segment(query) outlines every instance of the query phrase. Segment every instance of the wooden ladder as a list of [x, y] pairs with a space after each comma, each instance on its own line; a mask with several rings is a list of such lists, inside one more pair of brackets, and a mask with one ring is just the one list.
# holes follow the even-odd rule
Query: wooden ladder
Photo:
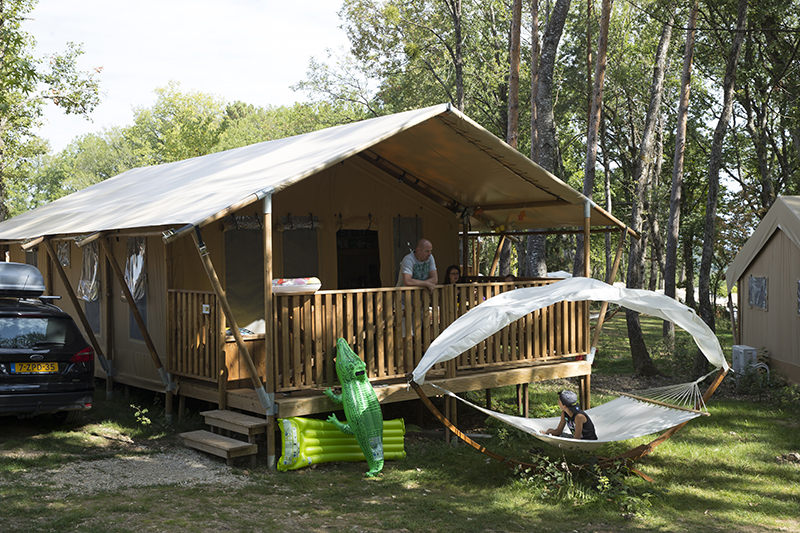
[[[250, 456], [251, 467], [255, 469], [258, 447], [255, 441], [257, 435], [265, 433], [267, 424], [265, 419], [259, 418], [228, 410], [213, 410], [199, 413], [204, 417], [204, 422], [210, 426], [211, 431], [203, 430], [197, 430], [180, 434], [186, 446], [225, 458], [229, 467], [233, 465], [233, 458]], [[248, 440], [247, 442], [220, 434], [224, 430], [229, 436], [231, 432], [246, 436]]]

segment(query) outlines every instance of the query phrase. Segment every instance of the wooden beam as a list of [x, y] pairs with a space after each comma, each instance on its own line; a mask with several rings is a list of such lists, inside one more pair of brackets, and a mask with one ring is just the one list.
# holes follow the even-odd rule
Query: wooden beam
[[477, 209], [485, 211], [510, 210], [531, 208], [532, 209], [550, 207], [557, 207], [571, 205], [575, 205], [563, 200], [553, 200], [551, 201], [529, 202], [519, 202], [499, 204], [484, 204], [477, 206], [473, 206]]
[[231, 330], [245, 364], [247, 370], [255, 389], [262, 389], [263, 385], [237, 324], [232, 310], [227, 299], [225, 292], [217, 275], [204, 244], [201, 241], [196, 231], [192, 234], [200, 258], [213, 289], [217, 296], [219, 305], [221, 306], [227, 321], [227, 325]]
[[427, 197], [436, 203], [456, 213], [461, 204], [456, 200], [398, 166], [369, 150], [365, 150], [357, 154], [363, 160], [371, 164], [399, 182], [411, 188]]
[[[162, 381], [165, 379], [162, 373], [163, 366], [155, 346], [153, 342], [143, 318], [136, 304], [136, 302], [125, 280], [123, 272], [112, 252], [106, 238], [99, 238], [98, 242], [108, 262], [111, 266], [114, 272], [118, 282], [121, 286], [122, 290], [130, 309], [143, 337], [154, 364], [162, 377]], [[169, 382], [164, 384], [169, 387]]]
[[494, 276], [499, 260], [502, 249], [506, 238], [506, 234], [502, 234], [495, 253], [490, 271], [489, 276]]
[[[498, 236], [502, 234], [510, 236], [550, 235], [555, 234], [555, 235], [584, 234], [584, 229], [537, 229], [504, 231], [502, 232], [471, 232], [468, 237], [485, 237]], [[617, 227], [596, 227], [590, 230], [591, 233], [613, 233], [621, 230]]]
[[87, 335], [92, 346], [99, 358], [106, 359], [103, 352], [80, 303], [63, 268], [51, 243], [48, 239], [44, 239], [42, 243], [47, 253], [51, 259], [71, 301], [81, 323]]

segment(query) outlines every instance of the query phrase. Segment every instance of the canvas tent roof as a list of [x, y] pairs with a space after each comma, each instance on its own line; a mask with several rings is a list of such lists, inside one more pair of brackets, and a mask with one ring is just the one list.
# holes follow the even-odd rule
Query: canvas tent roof
[[[225, 213], [258, 200], [269, 191], [275, 192], [356, 155], [459, 213], [466, 208], [473, 208], [472, 229], [490, 229], [514, 222], [516, 229], [580, 227], [583, 223], [585, 197], [537, 165], [451, 106], [444, 104], [339, 126], [293, 137], [261, 143], [173, 163], [134, 169], [0, 223], [0, 242], [16, 242], [46, 236], [86, 235], [102, 231], [205, 225]], [[612, 216], [595, 205], [591, 212], [592, 226], [624, 226]]]
[[775, 231], [779, 229], [800, 249], [800, 196], [779, 196], [764, 218], [731, 263], [725, 273], [727, 286], [730, 291], [751, 263], [761, 251], [765, 245], [773, 235]]

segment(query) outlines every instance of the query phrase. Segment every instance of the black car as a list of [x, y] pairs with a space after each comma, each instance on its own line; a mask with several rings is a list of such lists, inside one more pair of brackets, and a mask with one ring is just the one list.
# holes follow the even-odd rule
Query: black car
[[94, 351], [85, 340], [71, 317], [50, 302], [58, 298], [41, 296], [45, 289], [41, 273], [31, 265], [0, 262], [0, 415], [14, 415], [23, 418], [51, 412], [59, 421], [73, 422], [80, 411], [90, 409], [92, 405], [94, 385]]

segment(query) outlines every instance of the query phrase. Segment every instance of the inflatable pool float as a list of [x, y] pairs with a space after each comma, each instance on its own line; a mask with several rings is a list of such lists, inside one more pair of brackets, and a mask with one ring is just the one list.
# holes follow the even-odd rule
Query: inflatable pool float
[[[350, 462], [367, 461], [355, 436], [343, 434], [333, 423], [323, 420], [295, 417], [278, 419], [282, 437], [282, 454], [277, 465], [279, 471], [296, 470], [310, 465], [328, 462], [346, 461]], [[384, 459], [399, 459], [405, 457], [404, 443], [405, 427], [403, 419], [384, 420], [383, 447]]]
[[274, 279], [272, 282], [272, 289], [274, 294], [296, 294], [300, 295], [307, 294], [313, 294], [321, 288], [321, 281], [316, 277], [308, 277], [306, 278], [286, 278]]

